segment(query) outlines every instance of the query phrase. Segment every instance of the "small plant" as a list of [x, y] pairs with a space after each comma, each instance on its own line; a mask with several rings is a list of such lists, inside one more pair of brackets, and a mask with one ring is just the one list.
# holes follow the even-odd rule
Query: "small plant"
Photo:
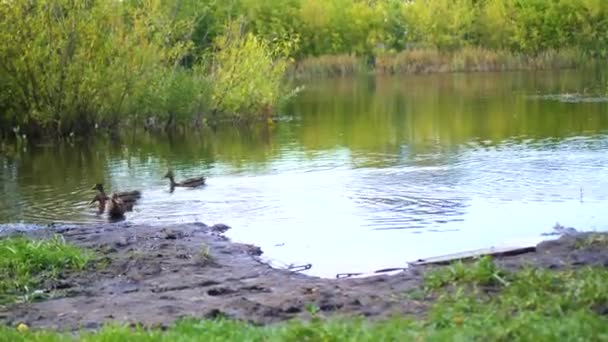
[[199, 256], [202, 263], [205, 264], [212, 262], [213, 259], [210, 253], [210, 249], [209, 245], [205, 244], [204, 244], [201, 249], [199, 253]]
[[415, 288], [416, 289], [412, 289], [404, 293], [404, 295], [405, 299], [412, 300], [422, 300], [424, 299], [426, 294], [423, 290]]
[[465, 265], [461, 260], [450, 266], [441, 268], [428, 272], [425, 276], [425, 282], [427, 289], [436, 289], [448, 285], [468, 284], [485, 286], [498, 284], [505, 285], [509, 285], [503, 277], [503, 272], [499, 270], [489, 256], [483, 256], [476, 261], [473, 265]]
[[314, 317], [320, 312], [320, 308], [315, 304], [314, 303], [310, 303], [306, 305], [306, 310], [310, 315]]

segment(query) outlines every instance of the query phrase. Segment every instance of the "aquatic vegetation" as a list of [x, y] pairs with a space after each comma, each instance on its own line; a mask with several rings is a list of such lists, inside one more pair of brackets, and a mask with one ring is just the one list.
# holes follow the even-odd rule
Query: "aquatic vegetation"
[[538, 55], [530, 55], [502, 50], [494, 50], [478, 47], [462, 47], [448, 53], [435, 48], [416, 48], [393, 54], [385, 54], [377, 56], [375, 66], [376, 72], [384, 74], [411, 74], [445, 72], [472, 72], [495, 71], [538, 70], [572, 68], [588, 65], [589, 61], [579, 52], [572, 50], [550, 50], [544, 51]]
[[371, 71], [371, 67], [366, 63], [365, 58], [359, 57], [353, 54], [344, 54], [340, 55], [325, 55], [314, 57], [305, 58], [297, 63], [289, 70], [289, 74], [298, 78], [323, 77], [339, 77], [357, 74], [362, 74]]
[[476, 72], [499, 71], [538, 70], [548, 70], [574, 68], [589, 65], [590, 61], [583, 53], [572, 49], [552, 50], [547, 50], [537, 55], [529, 55], [523, 53], [477, 47], [464, 46], [450, 51], [445, 51], [434, 47], [426, 48], [418, 47], [404, 50], [400, 52], [384, 52], [376, 55], [371, 63], [369, 57], [362, 57], [354, 55], [328, 55], [306, 58], [300, 61], [290, 70], [292, 75], [302, 78], [319, 77], [332, 77], [366, 73], [385, 74], [420, 74], [450, 72]]

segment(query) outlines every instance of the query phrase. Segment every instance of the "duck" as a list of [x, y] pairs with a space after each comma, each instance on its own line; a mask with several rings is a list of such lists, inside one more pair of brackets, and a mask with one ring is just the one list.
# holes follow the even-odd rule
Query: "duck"
[[[94, 197], [91, 201], [90, 204], [97, 202], [99, 202], [98, 207], [98, 215], [103, 214], [107, 206], [111, 206], [114, 202], [115, 205], [116, 203], [121, 204], [125, 211], [133, 211], [134, 202], [126, 202], [121, 199], [117, 194], [113, 194], [113, 197], [111, 198], [104, 194], [103, 195], [98, 193]], [[112, 199], [115, 195], [117, 199], [116, 201], [112, 201]], [[110, 209], [109, 213], [110, 215]]]
[[124, 214], [127, 209], [127, 205], [123, 201], [118, 194], [119, 193], [113, 193], [112, 198], [111, 196], [110, 201], [108, 204], [108, 216], [112, 219], [119, 219], [124, 217]]
[[102, 195], [98, 193], [98, 194], [95, 195], [89, 204], [92, 204], [96, 202], [99, 202], [98, 206], [98, 210], [97, 214], [100, 215], [104, 213], [106, 205], [107, 200], [109, 200], [109, 197]]
[[[136, 190], [131, 191], [115, 192], [120, 199], [124, 202], [136, 202], [137, 200], [141, 198], [141, 191], [137, 190]], [[98, 195], [102, 196], [107, 198], [105, 199], [109, 199], [104, 190], [103, 184], [102, 183], [98, 183], [91, 189], [97, 191]]]
[[179, 182], [175, 182], [174, 174], [172, 170], [168, 170], [168, 171], [163, 178], [169, 178], [171, 190], [172, 190], [176, 187], [184, 187], [193, 188], [204, 185], [206, 180], [204, 176], [193, 178], [187, 179]]

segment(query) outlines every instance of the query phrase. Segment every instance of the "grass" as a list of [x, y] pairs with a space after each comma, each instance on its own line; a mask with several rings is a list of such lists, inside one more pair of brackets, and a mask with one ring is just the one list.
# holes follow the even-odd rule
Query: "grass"
[[473, 284], [485, 286], [500, 285], [510, 285], [505, 279], [506, 272], [497, 267], [489, 256], [480, 257], [473, 265], [468, 265], [460, 261], [455, 262], [451, 265], [425, 274], [425, 287], [428, 291], [446, 286], [452, 284]]
[[608, 340], [608, 270], [604, 268], [586, 268], [556, 271], [529, 268], [516, 272], [509, 272], [500, 269], [488, 258], [483, 258], [470, 266], [456, 265], [439, 269], [426, 275], [426, 283], [428, 291], [439, 293], [437, 301], [429, 315], [429, 323], [438, 330], [446, 330], [463, 339], [475, 338], [497, 340]]
[[[426, 318], [416, 320], [405, 317], [373, 322], [361, 318], [349, 319], [324, 319], [320, 313], [312, 307], [308, 311], [312, 318], [309, 322], [293, 321], [282, 324], [258, 327], [246, 323], [222, 319], [210, 321], [183, 320], [168, 330], [133, 328], [122, 326], [106, 326], [98, 332], [83, 332], [78, 335], [78, 340], [85, 341], [332, 341], [463, 341], [480, 340], [503, 341], [533, 340], [546, 341], [593, 341], [608, 340], [608, 270], [604, 268], [586, 268], [559, 271], [528, 269], [516, 272], [509, 272], [496, 266], [490, 258], [483, 258], [472, 264], [459, 264], [430, 271], [426, 276], [424, 292], [437, 298]], [[46, 331], [20, 333], [15, 328], [0, 328], [0, 341], [74, 341], [74, 335]]]
[[475, 72], [560, 69], [580, 67], [589, 63], [589, 59], [584, 59], [580, 52], [573, 50], [548, 50], [533, 56], [505, 51], [493, 50], [477, 47], [463, 47], [457, 50], [447, 52], [432, 48], [413, 48], [397, 53], [381, 53], [376, 56], [374, 67], [367, 66], [364, 59], [351, 55], [322, 56], [305, 59], [299, 62], [291, 74], [301, 78], [328, 77], [345, 76], [364, 73], [371, 71], [377, 74], [420, 74], [454, 72]]
[[19, 236], [0, 239], [0, 304], [5, 304], [20, 300], [28, 301], [45, 292], [40, 288], [46, 282], [56, 280], [64, 271], [84, 269], [90, 259], [90, 254], [75, 246], [66, 243], [61, 236], [55, 236], [50, 239], [40, 240], [29, 239]]
[[591, 233], [581, 239], [577, 240], [575, 247], [578, 249], [601, 248], [608, 248], [608, 234]]

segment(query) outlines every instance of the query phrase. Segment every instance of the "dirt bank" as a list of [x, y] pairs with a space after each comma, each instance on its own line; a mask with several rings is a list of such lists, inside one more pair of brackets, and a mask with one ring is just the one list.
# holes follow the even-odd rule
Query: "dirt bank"
[[[0, 320], [5, 324], [24, 322], [35, 328], [69, 329], [96, 328], [107, 322], [140, 323], [146, 326], [167, 326], [177, 319], [185, 317], [209, 318], [224, 315], [258, 324], [265, 324], [298, 317], [308, 318], [307, 305], [315, 305], [323, 314], [362, 315], [372, 318], [381, 318], [396, 314], [423, 315], [431, 300], [427, 298], [416, 300], [408, 298], [405, 294], [422, 286], [424, 267], [411, 268], [395, 275], [383, 275], [365, 278], [321, 279], [285, 270], [274, 269], [263, 263], [260, 258], [262, 251], [256, 246], [234, 243], [221, 234], [229, 227], [220, 225], [209, 227], [202, 224], [179, 225], [168, 228], [142, 225], [105, 224], [93, 226], [49, 228], [29, 233], [39, 237], [58, 232], [68, 241], [95, 250], [101, 259], [91, 270], [78, 275], [67, 275], [54, 286], [62, 296], [40, 302], [14, 305], [0, 311]], [[583, 244], [585, 234], [572, 237], [563, 237], [558, 240], [541, 243], [535, 252], [498, 259], [498, 263], [511, 269], [529, 265], [546, 268], [576, 267], [589, 264], [608, 266], [608, 253], [603, 245]]]

